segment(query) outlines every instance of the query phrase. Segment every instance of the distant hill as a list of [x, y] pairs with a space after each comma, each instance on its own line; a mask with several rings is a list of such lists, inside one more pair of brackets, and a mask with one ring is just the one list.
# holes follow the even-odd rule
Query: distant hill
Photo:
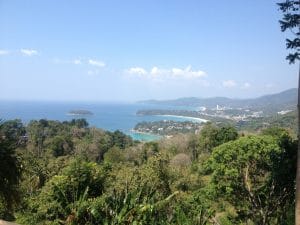
[[289, 109], [295, 109], [297, 104], [297, 90], [295, 87], [294, 89], [290, 89], [276, 94], [268, 95], [267, 95], [254, 99], [247, 100], [250, 107], [255, 108], [264, 108], [264, 109], [269, 107], [271, 108], [275, 108], [284, 110]]
[[271, 111], [277, 111], [296, 108], [297, 100], [297, 89], [293, 88], [279, 93], [262, 96], [257, 98], [249, 99], [235, 99], [223, 97], [203, 98], [197, 98], [193, 97], [189, 98], [181, 98], [173, 100], [153, 100], [141, 101], [138, 103], [158, 105], [175, 106], [187, 106], [198, 107], [203, 106], [208, 108], [212, 108], [216, 107], [216, 105], [235, 108], [245, 108], [260, 109], [266, 111], [270, 110]]

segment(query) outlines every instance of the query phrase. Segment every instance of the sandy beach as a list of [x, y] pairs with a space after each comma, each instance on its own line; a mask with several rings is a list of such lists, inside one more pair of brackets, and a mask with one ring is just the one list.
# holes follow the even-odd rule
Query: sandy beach
[[193, 120], [191, 121], [196, 121], [200, 123], [204, 123], [210, 121], [208, 120], [195, 117], [182, 116], [176, 115], [156, 115], [158, 116], [173, 117], [177, 118], [181, 118], [186, 119], [190, 121]]

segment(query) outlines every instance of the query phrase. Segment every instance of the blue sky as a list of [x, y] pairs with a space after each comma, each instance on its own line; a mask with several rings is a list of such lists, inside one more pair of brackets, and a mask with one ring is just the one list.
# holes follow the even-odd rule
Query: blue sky
[[127, 101], [133, 101], [147, 99], [168, 99], [193, 96], [198, 97], [223, 96], [239, 98], [253, 97], [277, 92], [297, 86], [297, 65], [289, 65], [285, 58], [288, 52], [285, 48], [285, 39], [288, 34], [281, 33], [278, 22], [281, 16], [274, 0], [222, 0], [218, 1], [190, 0], [151, 0], [63, 1], [59, 0], [31, 1], [0, 0], [0, 99], [17, 100]]

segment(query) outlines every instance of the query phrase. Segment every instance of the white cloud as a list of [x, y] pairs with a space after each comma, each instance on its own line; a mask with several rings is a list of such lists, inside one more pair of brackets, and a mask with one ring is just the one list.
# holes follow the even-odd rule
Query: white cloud
[[182, 75], [184, 71], [182, 69], [176, 68], [172, 68], [171, 71], [174, 76], [178, 76]]
[[191, 78], [200, 78], [206, 76], [206, 73], [203, 71], [199, 70], [193, 71], [190, 65], [188, 66], [184, 69], [177, 68], [173, 68], [171, 69], [172, 75], [176, 77]]
[[237, 86], [237, 83], [233, 80], [227, 80], [222, 82], [223, 87], [230, 88]]
[[247, 82], [245, 82], [242, 86], [243, 89], [247, 89], [251, 87], [251, 84]]
[[127, 73], [128, 73], [132, 75], [146, 75], [147, 73], [147, 72], [144, 68], [140, 67], [133, 67], [129, 69], [128, 68]]
[[88, 64], [99, 67], [104, 67], [105, 65], [106, 64], [102, 61], [89, 59], [88, 62]]
[[153, 75], [158, 75], [160, 72], [158, 68], [156, 67], [154, 67], [152, 68], [150, 73]]
[[31, 56], [39, 54], [38, 53], [38, 51], [33, 49], [21, 49], [20, 51], [23, 55], [27, 56]]
[[7, 50], [1, 50], [0, 48], [0, 55], [8, 55], [10, 52]]
[[145, 75], [143, 76], [149, 79], [156, 79], [154, 80], [160, 79], [160, 80], [164, 78], [167, 79], [188, 79], [201, 78], [207, 75], [206, 74], [205, 72], [200, 70], [192, 70], [191, 66], [187, 66], [187, 67], [182, 69], [180, 68], [174, 68], [168, 69], [160, 68], [156, 66], [155, 66], [149, 71], [141, 67], [134, 67], [127, 70], [125, 71], [128, 73], [134, 75], [134, 74], [139, 75]]
[[155, 66], [155, 67], [152, 68], [150, 72], [151, 75], [156, 76], [164, 73], [167, 71], [164, 71]]

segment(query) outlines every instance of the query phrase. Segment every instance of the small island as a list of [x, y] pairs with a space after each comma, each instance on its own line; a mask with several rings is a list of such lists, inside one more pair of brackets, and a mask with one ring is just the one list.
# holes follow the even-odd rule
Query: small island
[[89, 115], [93, 115], [93, 113], [91, 111], [79, 109], [80, 110], [72, 110], [68, 112], [68, 115], [76, 116]]

